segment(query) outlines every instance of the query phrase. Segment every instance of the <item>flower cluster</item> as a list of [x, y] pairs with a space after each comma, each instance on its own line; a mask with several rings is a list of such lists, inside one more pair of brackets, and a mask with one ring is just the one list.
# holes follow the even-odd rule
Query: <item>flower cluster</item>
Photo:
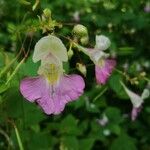
[[[36, 43], [33, 55], [33, 62], [35, 63], [41, 60], [41, 65], [39, 66], [38, 73], [38, 77], [28, 77], [22, 80], [20, 86], [20, 90], [22, 94], [28, 101], [32, 102], [36, 102], [43, 110], [47, 115], [53, 114], [57, 114], [61, 113], [64, 109], [65, 105], [69, 102], [77, 99], [83, 94], [85, 85], [83, 78], [79, 75], [75, 74], [67, 75], [64, 73], [63, 66], [63, 62], [68, 62], [68, 57], [66, 48], [62, 42], [57, 36], [49, 35], [42, 38]], [[101, 84], [105, 84], [116, 63], [115, 60], [108, 59], [108, 54], [102, 52], [107, 49], [110, 45], [110, 41], [107, 37], [103, 36], [96, 36], [96, 44], [94, 49], [88, 49], [90, 48], [85, 49], [86, 53], [91, 59], [95, 64], [95, 70], [97, 83]]]
[[116, 65], [116, 61], [112, 59], [108, 59], [109, 55], [110, 54], [105, 53], [104, 50], [106, 50], [110, 45], [110, 40], [106, 37], [102, 35], [98, 36], [96, 36], [96, 43], [95, 48], [91, 50], [89, 48], [89, 54], [91, 59], [95, 64], [95, 68], [96, 80], [98, 84], [105, 84], [108, 78], [112, 72], [114, 68]]
[[111, 43], [110, 41], [106, 36], [102, 35], [96, 35], [96, 43], [94, 48], [84, 48], [79, 47], [79, 49], [87, 55], [88, 55], [95, 65], [95, 73], [97, 84], [105, 84], [111, 74], [113, 70], [116, 65], [116, 60], [112, 59], [109, 58], [109, 54], [105, 52], [104, 51], [109, 48], [109, 47]]

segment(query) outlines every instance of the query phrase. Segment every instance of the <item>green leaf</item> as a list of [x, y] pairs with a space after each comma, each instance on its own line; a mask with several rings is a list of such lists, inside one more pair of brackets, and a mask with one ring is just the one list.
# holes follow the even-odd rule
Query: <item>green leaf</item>
[[60, 150], [79, 150], [79, 143], [76, 137], [72, 136], [66, 136], [61, 139]]
[[25, 63], [24, 63], [20, 69], [20, 73], [24, 76], [36, 76], [37, 75], [37, 71], [40, 64], [40, 62], [36, 63], [33, 63], [32, 59], [32, 55], [31, 54]]
[[27, 149], [32, 150], [34, 149], [39, 150], [50, 150], [51, 144], [52, 146], [53, 139], [50, 134], [46, 133], [45, 133], [39, 132], [41, 133], [35, 133], [31, 134], [29, 138], [31, 142], [29, 142], [28, 147]]
[[105, 111], [105, 113], [108, 118], [109, 122], [115, 124], [119, 124], [122, 120], [122, 118], [121, 113], [119, 109], [114, 107], [108, 107]]
[[133, 47], [123, 47], [119, 48], [119, 51], [117, 51], [117, 55], [132, 55], [130, 54], [134, 53], [135, 48]]
[[77, 126], [77, 120], [71, 115], [69, 115], [65, 117], [62, 121], [60, 125], [60, 127], [61, 133], [65, 133], [71, 135], [69, 134], [74, 135], [75, 135], [79, 134], [79, 130]]
[[110, 123], [107, 127], [111, 132], [117, 135], [120, 135], [121, 131], [121, 127], [117, 124], [113, 123], [110, 122]]
[[81, 139], [79, 142], [79, 150], [85, 150], [83, 149], [87, 150], [91, 150], [92, 147], [94, 143], [95, 139], [93, 138], [84, 138], [86, 139]]
[[123, 87], [121, 86], [120, 81], [122, 80], [122, 76], [119, 74], [115, 74], [117, 73], [113, 74], [112, 75], [109, 80], [109, 84], [111, 88], [117, 95], [119, 97], [122, 99], [127, 99], [128, 98], [125, 92], [124, 91]]
[[23, 99], [22, 95], [19, 94], [18, 87], [13, 87], [6, 92], [8, 93], [5, 93], [4, 98], [5, 106], [4, 106], [8, 116], [14, 118], [22, 118], [23, 121], [25, 126], [29, 126], [34, 125], [38, 123], [46, 118], [46, 116], [41, 109], [34, 104], [27, 101], [28, 100]]
[[38, 106], [34, 104], [29, 102], [24, 99], [21, 101], [23, 101], [23, 105], [24, 117], [24, 122], [26, 126], [32, 126], [37, 124], [47, 118], [47, 114], [46, 116], [43, 111], [38, 107], [36, 107]]
[[111, 146], [110, 150], [137, 150], [136, 145], [135, 147], [134, 139], [132, 138], [127, 135], [123, 134], [124, 135], [120, 135], [117, 139], [114, 140]]

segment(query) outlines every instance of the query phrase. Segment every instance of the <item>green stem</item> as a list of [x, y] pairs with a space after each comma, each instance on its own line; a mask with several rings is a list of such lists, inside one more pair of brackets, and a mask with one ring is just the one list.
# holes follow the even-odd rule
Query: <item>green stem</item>
[[8, 79], [6, 83], [6, 86], [8, 84], [17, 72], [25, 60], [25, 58], [23, 58], [19, 64], [17, 66]]
[[126, 77], [125, 73], [124, 73], [116, 68], [114, 68], [115, 71], [122, 75]]
[[146, 77], [142, 78], [148, 82], [150, 82], [150, 79]]
[[[115, 68], [114, 70], [123, 76], [128, 80], [130, 81], [129, 78], [129, 76], [123, 72]], [[148, 82], [150, 82], [150, 79], [146, 77], [143, 77], [144, 80]]]
[[86, 48], [82, 47], [84, 46], [81, 46], [78, 44], [72, 41], [73, 45], [77, 48], [78, 48], [79, 51], [81, 51], [88, 56], [89, 56], [89, 54], [87, 50], [86, 49]]
[[19, 150], [24, 150], [24, 149], [20, 136], [19, 132], [14, 122], [15, 121], [9, 120], [7, 121], [14, 127], [17, 140], [19, 146]]
[[[25, 56], [28, 55], [25, 53], [23, 46], [27, 37], [27, 34], [22, 44], [21, 48], [18, 54], [16, 56], [14, 59], [12, 59], [12, 61], [7, 66], [4, 67], [0, 73], [0, 79], [3, 75], [12, 65], [17, 59], [21, 54], [23, 52]], [[18, 32], [17, 32], [18, 33]], [[18, 35], [19, 35], [19, 34]]]
[[99, 98], [107, 91], [108, 87], [106, 87], [93, 99], [93, 103], [94, 102]]
[[85, 47], [81, 46], [69, 38], [59, 34], [59, 36], [60, 36], [70, 41], [74, 47], [75, 45], [76, 49], [77, 47], [79, 51], [81, 51], [88, 56], [89, 56], [89, 54]]
[[16, 135], [19, 147], [20, 150], [24, 150], [22, 142], [17, 128], [14, 124], [14, 126]]
[[4, 68], [0, 73], [0, 79], [6, 71], [10, 68], [15, 61], [16, 61], [17, 57], [15, 58], [5, 67]]

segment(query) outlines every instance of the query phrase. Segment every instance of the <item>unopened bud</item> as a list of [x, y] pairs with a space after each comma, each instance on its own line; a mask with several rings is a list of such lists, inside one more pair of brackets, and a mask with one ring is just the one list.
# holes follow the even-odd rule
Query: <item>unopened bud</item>
[[50, 18], [51, 16], [51, 10], [47, 8], [45, 9], [44, 9], [43, 13], [45, 17]]
[[82, 45], [84, 45], [88, 44], [89, 40], [89, 37], [87, 36], [85, 36], [81, 38], [80, 41]]
[[68, 57], [70, 59], [71, 59], [74, 53], [72, 49], [69, 49], [68, 53], [67, 51]]
[[138, 81], [134, 81], [134, 84], [137, 85], [140, 83]]
[[76, 66], [79, 71], [80, 71], [85, 77], [87, 73], [86, 66], [84, 64], [78, 63], [77, 62]]
[[80, 24], [76, 25], [75, 25], [72, 32], [73, 32], [74, 35], [80, 38], [86, 36], [88, 36], [88, 31], [86, 27]]
[[141, 77], [145, 77], [146, 76], [146, 72], [141, 72], [140, 75]]

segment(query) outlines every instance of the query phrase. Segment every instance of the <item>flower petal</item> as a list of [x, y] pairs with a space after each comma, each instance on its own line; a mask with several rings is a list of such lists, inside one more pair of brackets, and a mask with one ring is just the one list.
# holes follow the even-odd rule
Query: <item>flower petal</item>
[[106, 58], [110, 55], [108, 54], [107, 54], [102, 51], [96, 50], [92, 50], [94, 51], [89, 51], [90, 53], [90, 57], [93, 62], [96, 63], [101, 59]]
[[64, 109], [65, 105], [66, 104], [62, 102], [60, 95], [56, 94], [58, 93], [53, 93], [51, 92], [53, 88], [53, 86], [48, 86], [50, 87], [46, 89], [41, 98], [36, 101], [40, 106], [46, 114], [50, 115], [51, 114], [57, 114], [61, 113]]
[[36, 62], [40, 60], [45, 58], [45, 56], [46, 56], [50, 53], [58, 58], [62, 61], [67, 61], [68, 59], [67, 52], [66, 48], [60, 39], [55, 36], [49, 35], [47, 36], [46, 36], [42, 38], [36, 43], [33, 55], [33, 62]]
[[137, 117], [140, 112], [141, 112], [142, 106], [141, 106], [137, 108], [133, 107], [131, 114], [131, 119], [132, 121], [136, 120]]
[[77, 75], [73, 74], [75, 75], [67, 75], [63, 76], [62, 80], [60, 82], [60, 86], [58, 91], [58, 95], [59, 94], [61, 95], [61, 99], [62, 99], [64, 103], [78, 99], [78, 97], [82, 95], [84, 91], [83, 92], [85, 85], [83, 78], [81, 76]]
[[37, 102], [39, 105], [43, 110], [46, 114], [57, 114], [61, 112], [64, 108], [65, 107], [65, 103], [61, 102], [60, 95], [57, 95], [57, 93], [55, 93], [52, 95], [53, 86], [49, 85], [48, 83], [43, 77], [39, 76], [40, 77], [30, 78], [26, 78], [21, 81], [20, 88], [21, 93], [28, 101], [33, 102]]
[[109, 47], [111, 43], [108, 37], [107, 37], [103, 35], [96, 35], [96, 42], [95, 49], [104, 50], [105, 50]]
[[50, 64], [54, 64], [58, 66], [62, 66], [62, 61], [58, 58], [50, 53], [46, 55], [46, 57], [45, 55], [41, 61], [41, 66], [47, 65]]
[[95, 67], [96, 80], [98, 84], [105, 84], [107, 80], [112, 72], [116, 64], [116, 61], [114, 60], [106, 59], [104, 63], [105, 63], [104, 66], [100, 67], [97, 65]]
[[144, 102], [142, 98], [143, 97], [141, 97], [135, 93], [130, 90], [121, 82], [121, 83], [123, 87], [130, 99], [132, 103], [134, 108], [139, 108], [142, 104]]
[[82, 77], [81, 77], [77, 75], [71, 75], [69, 76], [63, 76], [59, 84], [55, 86], [53, 86], [49, 85], [49, 89], [45, 91], [45, 92], [41, 98], [37, 100], [37, 103], [41, 106], [45, 113], [50, 115], [51, 114], [60, 114], [64, 109], [67, 102], [75, 100], [83, 93], [84, 85], [85, 87]]
[[64, 75], [66, 76], [62, 76], [60, 81], [58, 85], [50, 85], [48, 81], [42, 77], [41, 76], [34, 78], [26, 78], [21, 82], [20, 89], [21, 92], [24, 97], [31, 102], [37, 102], [40, 107], [42, 108], [45, 113], [49, 115], [52, 114], [58, 114], [60, 113], [64, 110], [66, 103], [70, 102], [68, 101], [76, 100], [83, 92], [83, 90], [85, 86], [84, 81], [79, 75], [69, 75], [71, 76]]
[[150, 95], [150, 90], [146, 88], [145, 88], [142, 93], [141, 97], [143, 100], [149, 97]]
[[28, 100], [31, 102], [34, 102], [35, 100], [40, 98], [41, 96], [41, 86], [42, 86], [44, 82], [43, 79], [39, 76], [37, 77], [35, 77], [31, 78], [31, 77], [23, 79], [21, 82], [20, 87], [20, 91], [23, 96]]

